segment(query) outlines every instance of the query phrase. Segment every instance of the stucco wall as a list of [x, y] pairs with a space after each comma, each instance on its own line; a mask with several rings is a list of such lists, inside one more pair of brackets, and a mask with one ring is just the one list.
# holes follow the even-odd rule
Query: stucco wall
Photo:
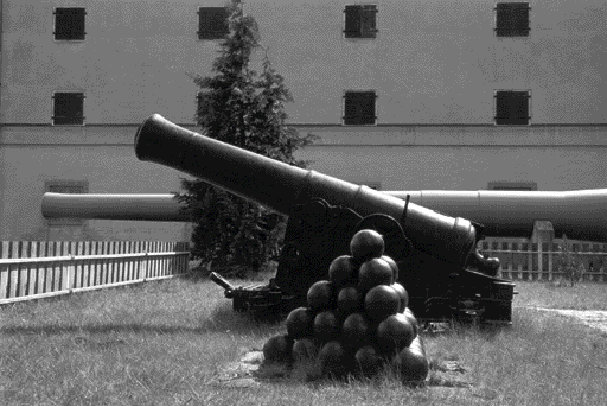
[[329, 148], [309, 148], [299, 156], [313, 161], [312, 169], [356, 183], [369, 184], [381, 183], [381, 190], [472, 190], [487, 189], [489, 182], [509, 182], [536, 183], [538, 190], [569, 190], [607, 188], [607, 147], [595, 148], [561, 147], [556, 148], [538, 147], [428, 147], [403, 146], [385, 147], [360, 147], [337, 146]]
[[137, 127], [117, 128], [97, 128], [96, 133], [93, 129], [57, 127], [10, 128], [4, 127], [0, 136], [0, 186], [3, 191], [1, 213], [0, 240], [41, 239], [103, 239], [185, 241], [189, 240], [189, 224], [178, 223], [88, 221], [85, 227], [48, 227], [41, 214], [41, 203], [46, 180], [83, 180], [88, 182], [90, 193], [164, 193], [180, 190], [179, 177], [184, 175], [172, 169], [136, 160], [132, 140]]
[[[531, 34], [529, 38], [496, 38], [493, 32], [495, 2], [428, 0], [378, 2], [377, 38], [373, 40], [343, 39], [344, 6], [351, 1], [302, 0], [268, 1], [245, 1], [245, 10], [255, 17], [273, 65], [284, 77], [296, 101], [287, 105], [291, 123], [341, 123], [344, 89], [377, 89], [378, 127], [298, 126], [299, 131], [320, 134], [321, 141], [298, 155], [313, 162], [310, 168], [357, 183], [381, 183], [381, 189], [483, 189], [492, 181], [534, 181], [540, 191], [605, 187], [606, 127], [541, 127], [519, 128], [423, 126], [427, 124], [492, 123], [494, 89], [530, 89], [532, 123], [606, 123], [604, 65], [607, 30], [607, 7], [602, 0], [531, 1]], [[184, 224], [87, 221], [87, 227], [48, 229], [39, 213], [45, 179], [88, 180], [90, 193], [161, 193], [179, 189], [179, 172], [135, 160], [132, 144], [136, 124], [155, 111], [178, 123], [193, 122], [196, 88], [186, 72], [208, 75], [216, 54], [218, 41], [197, 40], [198, 6], [223, 6], [223, 0], [196, 1], [104, 0], [3, 0], [0, 72], [0, 240], [35, 238], [100, 238], [175, 240], [189, 234]], [[35, 127], [28, 124], [51, 123], [53, 91], [78, 90], [86, 94], [84, 113], [87, 122], [100, 124], [81, 127]], [[82, 42], [54, 42], [52, 8], [59, 6], [86, 6], [86, 39]], [[253, 64], [257, 69], [264, 52], [259, 50]], [[104, 126], [110, 123], [128, 124], [121, 127]], [[421, 122], [421, 126], [397, 125]]]
[[[602, 66], [605, 60], [604, 45], [607, 34], [607, 6], [601, 0], [531, 1], [531, 33], [529, 38], [496, 38], [494, 34], [494, 3], [483, 0], [461, 1], [429, 0], [392, 0], [378, 2], [378, 38], [371, 40], [343, 39], [344, 6], [351, 1], [304, 0], [266, 1], [245, 1], [245, 8], [258, 22], [262, 38], [277, 71], [284, 75], [296, 101], [288, 106], [292, 122], [340, 123], [342, 114], [342, 97], [344, 89], [376, 89], [378, 94], [378, 121], [384, 123], [491, 123], [493, 114], [493, 90], [498, 89], [531, 89], [531, 113], [533, 123], [582, 123], [607, 121], [604, 105], [607, 94]], [[186, 71], [207, 75], [215, 58], [218, 41], [201, 41], [196, 38], [198, 6], [221, 6], [223, 1], [175, 1], [73, 0], [68, 5], [86, 7], [86, 38], [84, 42], [54, 42], [52, 32], [53, 23], [52, 6], [66, 6], [62, 1], [10, 0], [4, 2], [2, 82], [9, 83], [3, 94], [3, 122], [50, 122], [52, 105], [50, 95], [53, 90], [81, 90], [86, 93], [85, 116], [88, 123], [133, 123], [153, 112], [161, 112], [176, 122], [193, 122], [196, 89]], [[257, 62], [265, 53], [260, 50], [257, 54]]]
[[493, 90], [498, 89], [525, 89], [531, 91], [531, 107], [532, 123], [606, 122], [607, 114], [603, 108], [606, 88], [602, 66], [605, 61], [604, 45], [607, 39], [607, 7], [603, 1], [559, 1], [543, 0], [531, 1], [531, 33], [529, 38], [496, 38], [493, 31], [495, 2], [480, 0], [465, 1], [421, 0], [406, 1], [395, 0], [375, 2], [378, 6], [376, 39], [350, 40], [342, 38], [344, 4], [356, 3], [348, 1], [289, 1], [279, 2], [252, 1], [247, 3], [247, 8], [258, 22], [262, 37], [277, 70], [284, 73], [296, 99], [290, 110], [293, 122], [340, 122], [343, 89], [377, 89], [378, 123], [489, 123], [493, 121]]
[[538, 190], [570, 190], [607, 188], [607, 127], [383, 127], [367, 128], [339, 127], [327, 128], [299, 127], [300, 133], [313, 133], [321, 136], [321, 141], [297, 153], [299, 158], [311, 161], [310, 168], [357, 183], [381, 183], [381, 190], [478, 190], [487, 189], [490, 182], [527, 182], [536, 184]]

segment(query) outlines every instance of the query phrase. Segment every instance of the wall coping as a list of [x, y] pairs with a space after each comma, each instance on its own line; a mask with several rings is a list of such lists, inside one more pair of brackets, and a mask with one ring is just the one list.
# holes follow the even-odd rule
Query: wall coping
[[[379, 123], [375, 125], [367, 126], [349, 126], [336, 123], [286, 123], [286, 126], [301, 127], [329, 127], [352, 128], [396, 127], [484, 127], [507, 128], [551, 127], [607, 127], [607, 123], [533, 123], [528, 126], [497, 126], [492, 123]], [[86, 127], [138, 127], [142, 123], [87, 123], [81, 126], [54, 126], [49, 123], [0, 123], [0, 127], [67, 127], [71, 128]], [[183, 127], [199, 127], [194, 123], [175, 123]]]

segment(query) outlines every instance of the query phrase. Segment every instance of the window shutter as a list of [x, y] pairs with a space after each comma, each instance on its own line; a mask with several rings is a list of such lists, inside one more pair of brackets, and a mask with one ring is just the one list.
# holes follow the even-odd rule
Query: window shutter
[[516, 34], [518, 36], [528, 36], [530, 29], [530, 9], [527, 4], [524, 3], [519, 6], [514, 8], [512, 12], [514, 23], [512, 28], [513, 30], [513, 34]]
[[360, 21], [361, 7], [359, 6], [345, 6], [345, 28], [344, 32], [346, 38], [358, 38], [362, 36]]
[[53, 123], [56, 125], [67, 125], [71, 124], [78, 125], [82, 125], [84, 120], [83, 111], [84, 94], [80, 93], [56, 93], [54, 96], [54, 108]]
[[377, 9], [375, 5], [361, 6], [360, 21], [360, 28], [362, 36], [369, 38], [376, 38], [377, 31], [376, 26]]
[[529, 109], [529, 101], [530, 97], [528, 91], [499, 91], [496, 95], [496, 115], [494, 118], [497, 125], [528, 125], [530, 120]]
[[85, 9], [80, 7], [74, 7], [72, 8], [57, 8], [55, 12], [56, 19], [55, 28], [55, 38], [58, 40], [85, 40]]
[[344, 104], [344, 113], [345, 111], [344, 122], [345, 125], [366, 125], [375, 124], [376, 120], [376, 96], [375, 92], [346, 92]]
[[495, 30], [498, 37], [513, 37], [528, 36], [530, 31], [530, 8], [528, 3], [498, 3], [496, 8], [497, 14], [497, 22]]

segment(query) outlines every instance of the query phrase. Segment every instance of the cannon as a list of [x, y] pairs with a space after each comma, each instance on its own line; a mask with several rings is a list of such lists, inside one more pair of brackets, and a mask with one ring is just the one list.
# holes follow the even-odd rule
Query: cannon
[[[484, 225], [484, 234], [493, 237], [518, 237], [531, 235], [534, 221], [546, 220], [551, 222], [557, 236], [565, 234], [571, 239], [591, 241], [607, 241], [607, 213], [604, 208], [607, 204], [607, 189], [560, 191], [493, 191], [481, 190], [473, 191], [451, 190], [395, 191], [380, 191], [382, 193], [415, 203], [447, 215], [459, 215]], [[173, 193], [151, 194], [109, 194], [87, 193], [79, 194], [46, 192], [43, 196], [41, 208], [44, 218], [56, 218], [67, 217], [85, 219], [138, 221], [195, 222], [195, 216], [188, 212], [185, 204], [178, 201]]]
[[500, 261], [481, 255], [476, 248], [478, 241], [483, 238], [483, 225], [464, 218], [444, 215], [412, 202], [411, 197], [403, 199], [313, 171], [292, 166], [212, 139], [178, 126], [155, 113], [144, 121], [135, 134], [135, 152], [138, 159], [164, 165], [200, 178], [211, 184], [289, 216], [289, 221], [276, 275], [267, 286], [235, 287], [216, 274], [211, 277], [225, 289], [226, 297], [232, 298], [235, 310], [245, 310], [264, 316], [280, 314], [304, 304], [307, 290], [316, 281], [326, 278], [329, 265], [337, 256], [349, 253], [349, 241], [359, 229], [374, 229], [383, 235], [386, 245], [386, 254], [395, 259], [400, 269], [399, 280], [409, 292], [411, 309], [421, 320], [472, 319], [484, 324], [510, 324], [514, 283], [496, 277]]

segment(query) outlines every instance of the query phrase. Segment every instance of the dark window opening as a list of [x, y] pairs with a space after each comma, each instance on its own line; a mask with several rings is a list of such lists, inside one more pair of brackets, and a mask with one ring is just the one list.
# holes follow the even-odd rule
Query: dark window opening
[[530, 125], [530, 115], [529, 108], [530, 96], [529, 91], [511, 91], [501, 90], [495, 92], [494, 96], [495, 100], [495, 125]]
[[503, 3], [498, 3], [494, 10], [496, 10], [496, 26], [494, 30], [496, 33], [497, 37], [528, 37], [530, 32], [530, 8], [528, 2], [507, 2]]
[[487, 190], [506, 191], [538, 191], [536, 182], [514, 182], [500, 181], [502, 182], [496, 181], [498, 182], [489, 182], [488, 185]]
[[376, 95], [375, 91], [348, 91], [345, 93], [344, 110], [344, 125], [372, 125], [376, 123]]
[[83, 109], [84, 97], [84, 93], [56, 93], [53, 95], [54, 103], [54, 114], [52, 117], [53, 125], [84, 125], [84, 120]]
[[56, 40], [85, 40], [85, 8], [77, 7], [71, 7], [69, 8], [56, 8], [54, 13], [55, 15], [55, 29], [54, 34]]
[[199, 18], [198, 39], [223, 39], [229, 32], [229, 10], [224, 7], [200, 7], [198, 12]]
[[376, 38], [377, 30], [376, 20], [377, 18], [377, 6], [373, 5], [350, 5], [345, 7], [345, 31], [344, 29], [345, 38]]

